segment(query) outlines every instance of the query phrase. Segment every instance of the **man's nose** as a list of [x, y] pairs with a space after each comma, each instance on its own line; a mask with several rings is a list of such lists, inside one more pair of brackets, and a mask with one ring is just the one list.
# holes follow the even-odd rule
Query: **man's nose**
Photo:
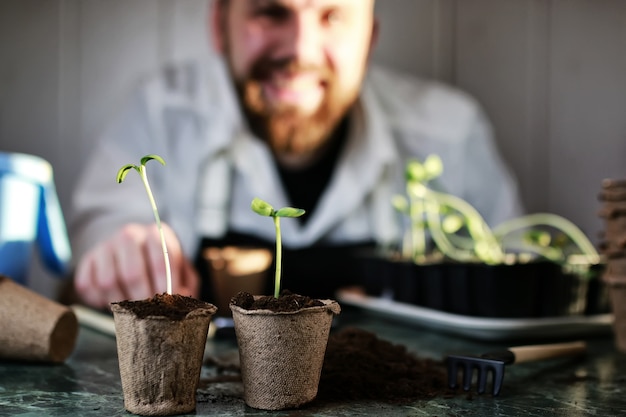
[[280, 55], [293, 58], [302, 63], [319, 64], [323, 54], [323, 29], [314, 15], [305, 14], [301, 15], [296, 15], [286, 23], [281, 34], [280, 45]]

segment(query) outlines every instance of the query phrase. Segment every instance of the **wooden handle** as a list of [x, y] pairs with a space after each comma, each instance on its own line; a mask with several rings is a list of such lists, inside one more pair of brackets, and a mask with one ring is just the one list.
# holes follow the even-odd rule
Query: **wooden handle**
[[551, 344], [535, 345], [512, 347], [508, 349], [515, 355], [515, 363], [534, 361], [559, 357], [577, 356], [585, 354], [587, 349], [586, 343], [583, 341], [575, 341], [575, 342]]

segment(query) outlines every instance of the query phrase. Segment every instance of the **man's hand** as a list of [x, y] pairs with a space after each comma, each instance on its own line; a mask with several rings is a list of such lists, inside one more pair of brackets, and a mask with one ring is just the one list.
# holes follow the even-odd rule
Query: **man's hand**
[[[79, 260], [74, 279], [74, 285], [78, 296], [87, 304], [97, 308], [108, 307], [109, 303], [118, 301], [144, 299], [166, 291], [165, 264], [158, 230], [155, 224], [150, 225], [128, 224], [120, 229], [110, 238], [100, 243]], [[186, 296], [198, 297], [199, 292], [199, 278], [191, 264], [184, 256], [179, 242], [175, 234], [169, 226], [162, 224], [169, 254], [172, 277], [172, 289], [174, 293]]]

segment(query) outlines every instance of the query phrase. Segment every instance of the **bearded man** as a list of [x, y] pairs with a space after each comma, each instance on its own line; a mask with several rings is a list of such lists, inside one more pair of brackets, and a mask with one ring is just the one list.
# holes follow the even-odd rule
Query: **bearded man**
[[211, 277], [202, 254], [207, 247], [274, 247], [275, 226], [250, 210], [250, 202], [257, 196], [277, 208], [287, 206], [302, 208], [307, 212], [303, 217], [282, 222], [282, 240], [285, 247], [283, 287], [309, 296], [332, 297], [338, 288], [358, 284], [357, 252], [364, 248], [398, 243], [404, 231], [391, 204], [392, 195], [404, 192], [404, 168], [407, 160], [438, 153], [446, 167], [436, 187], [470, 201], [491, 225], [521, 213], [516, 184], [498, 154], [488, 122], [475, 100], [450, 87], [417, 79], [369, 65], [369, 58], [379, 33], [372, 0], [214, 0], [210, 16], [213, 43], [222, 60], [212, 58], [170, 67], [139, 90], [128, 108], [103, 136], [75, 191], [69, 229], [76, 258], [75, 290], [84, 303], [103, 308], [111, 301], [145, 298], [164, 291], [164, 267], [158, 235], [140, 182], [127, 179], [122, 187], [111, 181], [119, 167], [150, 153], [160, 154], [169, 167], [150, 170], [151, 182], [164, 222], [173, 277], [173, 292], [213, 300]]

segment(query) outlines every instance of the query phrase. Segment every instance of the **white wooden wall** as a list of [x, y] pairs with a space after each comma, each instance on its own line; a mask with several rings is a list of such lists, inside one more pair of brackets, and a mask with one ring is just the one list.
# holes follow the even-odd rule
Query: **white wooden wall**
[[[404, 71], [454, 84], [474, 95], [483, 104], [495, 127], [500, 149], [518, 177], [528, 211], [547, 211], [563, 215], [578, 224], [595, 243], [602, 224], [597, 215], [599, 204], [595, 198], [604, 177], [626, 177], [626, 0], [377, 0], [377, 10], [381, 23], [381, 38], [373, 58]], [[205, 25], [208, 0], [0, 0], [0, 150], [25, 152], [43, 156], [53, 164], [62, 206], [67, 210], [77, 169], [94, 144], [94, 138], [121, 105], [139, 76], [169, 61], [209, 52]]]

